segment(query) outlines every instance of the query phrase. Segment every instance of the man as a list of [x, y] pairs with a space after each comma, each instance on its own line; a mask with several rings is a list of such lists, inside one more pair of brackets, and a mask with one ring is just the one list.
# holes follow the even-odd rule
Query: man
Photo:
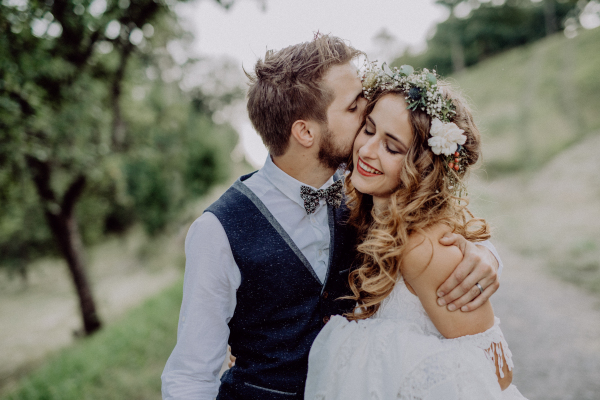
[[[337, 299], [350, 293], [347, 285], [348, 273], [355, 256], [356, 235], [345, 223], [346, 209], [340, 194], [341, 182], [335, 173], [340, 164], [347, 160], [365, 107], [361, 83], [351, 61], [361, 53], [337, 37], [318, 36], [311, 42], [291, 46], [277, 52], [268, 51], [264, 60], [257, 63], [248, 94], [248, 110], [251, 121], [271, 153], [262, 169], [255, 173], [241, 178], [191, 226], [186, 239], [186, 268], [177, 344], [162, 374], [164, 399], [212, 399], [218, 394], [217, 400], [250, 399], [303, 399], [309, 349], [313, 340], [332, 314], [339, 314], [352, 310], [353, 302]], [[455, 235], [443, 243], [459, 245], [465, 257], [452, 276], [440, 288], [440, 306], [476, 308], [497, 290], [497, 260], [489, 249], [474, 245]], [[237, 358], [236, 365], [224, 374], [220, 386], [217, 377], [225, 356], [228, 342]]]

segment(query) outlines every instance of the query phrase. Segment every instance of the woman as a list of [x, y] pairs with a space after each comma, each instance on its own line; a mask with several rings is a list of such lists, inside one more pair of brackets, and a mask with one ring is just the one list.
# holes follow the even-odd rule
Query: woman
[[372, 63], [363, 77], [364, 93], [368, 100], [365, 123], [355, 140], [352, 165], [346, 181], [351, 223], [358, 227], [360, 234], [360, 266], [350, 274], [350, 283], [357, 305], [352, 314], [332, 318], [317, 337], [310, 352], [305, 399], [438, 399], [442, 400], [525, 399], [512, 384], [511, 355], [489, 302], [473, 312], [451, 312], [437, 305], [436, 289], [451, 273], [463, 257], [458, 247], [440, 245], [439, 240], [445, 233], [458, 232], [473, 242], [489, 238], [489, 226], [484, 220], [475, 218], [466, 210], [466, 201], [462, 198], [464, 176], [479, 157], [480, 135], [464, 102], [445, 85], [439, 84], [434, 71], [415, 72], [409, 65], [393, 70], [380, 70]]

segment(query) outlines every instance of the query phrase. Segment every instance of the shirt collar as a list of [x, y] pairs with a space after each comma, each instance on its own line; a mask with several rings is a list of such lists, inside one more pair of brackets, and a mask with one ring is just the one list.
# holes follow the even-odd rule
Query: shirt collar
[[[301, 186], [307, 186], [317, 190], [313, 187], [303, 183], [292, 177], [275, 165], [270, 155], [268, 155], [264, 165], [262, 168], [265, 177], [279, 190], [287, 197], [299, 205], [304, 208], [304, 202], [300, 195], [300, 190]], [[328, 180], [320, 189], [325, 189], [335, 182], [332, 175]]]

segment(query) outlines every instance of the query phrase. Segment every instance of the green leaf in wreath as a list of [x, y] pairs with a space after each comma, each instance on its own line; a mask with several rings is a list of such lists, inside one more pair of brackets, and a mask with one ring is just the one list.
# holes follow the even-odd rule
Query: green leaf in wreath
[[406, 76], [407, 76], [413, 73], [414, 72], [414, 68], [412, 66], [408, 65], [402, 65], [399, 70], [400, 74]]

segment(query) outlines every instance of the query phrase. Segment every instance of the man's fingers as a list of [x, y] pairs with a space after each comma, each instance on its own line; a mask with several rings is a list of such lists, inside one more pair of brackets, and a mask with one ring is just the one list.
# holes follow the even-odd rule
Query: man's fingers
[[235, 365], [235, 363], [236, 357], [232, 355], [230, 355], [230, 359], [228, 363], [228, 367], [231, 368]]
[[[477, 263], [470, 258], [464, 258], [455, 269], [448, 279], [439, 287], [437, 293], [440, 298], [438, 300], [438, 304], [443, 305], [448, 304], [457, 299], [466, 293], [470, 287], [468, 287], [461, 289], [460, 284], [464, 282], [472, 273]], [[482, 276], [478, 276], [476, 278], [482, 278]]]
[[463, 256], [465, 251], [465, 247], [469, 242], [461, 235], [453, 233], [447, 233], [439, 240], [440, 244], [448, 246], [453, 245], [455, 245], [460, 248], [461, 252], [463, 252]]
[[479, 263], [480, 259], [468, 253], [476, 247], [472, 243], [467, 241], [462, 235], [454, 234], [450, 234], [440, 239], [440, 243], [446, 245], [443, 241], [445, 239], [449, 245], [457, 245], [463, 254], [463, 259], [455, 269], [451, 275], [438, 289], [437, 293], [439, 297], [443, 298], [441, 304], [439, 301], [438, 304], [443, 305], [448, 304], [464, 294], [464, 292], [457, 297], [446, 297], [469, 275], [475, 266]]
[[[481, 263], [479, 258], [475, 256], [473, 257], [465, 258], [457, 267], [454, 273], [456, 281], [452, 281], [457, 284], [450, 292], [438, 300], [438, 305], [449, 305], [454, 302], [454, 307], [449, 307], [449, 310], [452, 311], [461, 307], [473, 299], [478, 293], [472, 288], [479, 282], [484, 289], [489, 285], [496, 280], [497, 276], [491, 269], [492, 267]], [[443, 292], [445, 283], [438, 289], [438, 293]], [[453, 277], [451, 276], [447, 282]]]
[[[475, 284], [479, 282], [483, 279], [483, 276], [476, 271], [474, 271], [453, 290], [447, 295], [443, 297], [444, 301], [448, 304], [448, 308], [451, 312], [466, 304], [476, 297], [480, 292]], [[482, 283], [482, 287], [484, 287]]]
[[478, 308], [482, 305], [498, 290], [499, 286], [499, 281], [495, 281], [484, 289], [483, 293], [478, 296], [472, 301], [465, 305], [461, 307], [461, 311], [465, 312], [472, 311]]
[[[470, 285], [467, 290], [467, 285], [469, 285], [464, 283], [458, 286], [464, 294], [460, 295], [458, 299], [448, 304], [448, 311], [454, 311], [469, 303], [481, 294], [480, 289], [474, 284]], [[480, 283], [485, 292], [486, 286], [482, 283]]]

